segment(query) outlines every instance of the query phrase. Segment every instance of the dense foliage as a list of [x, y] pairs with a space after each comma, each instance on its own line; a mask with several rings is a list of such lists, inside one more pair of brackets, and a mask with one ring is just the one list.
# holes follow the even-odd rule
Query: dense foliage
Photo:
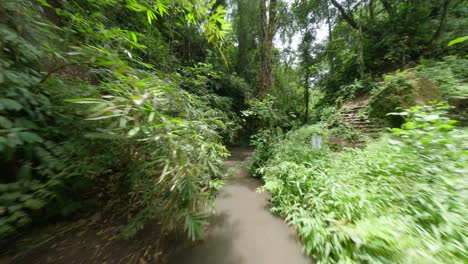
[[435, 61], [429, 60], [422, 63], [414, 68], [410, 68], [403, 71], [385, 75], [383, 82], [374, 83], [370, 98], [368, 111], [370, 117], [380, 119], [393, 127], [398, 127], [402, 124], [403, 118], [386, 114], [396, 111], [398, 109], [409, 107], [418, 104], [426, 104], [430, 102], [453, 97], [461, 97], [466, 96], [468, 92], [466, 84], [467, 72], [464, 66], [467, 62], [466, 58], [461, 58], [450, 56], [441, 61]]
[[262, 190], [270, 192], [272, 211], [284, 217], [291, 224], [297, 227], [306, 252], [322, 263], [463, 263], [467, 261], [466, 232], [466, 181], [463, 177], [467, 174], [466, 132], [455, 127], [455, 122], [445, 117], [446, 112], [444, 104], [431, 107], [413, 107], [403, 114], [407, 121], [401, 129], [393, 129], [393, 135], [388, 135], [364, 149], [349, 149], [334, 157], [328, 148], [314, 149], [310, 146], [311, 136], [321, 134], [326, 138], [327, 131], [318, 125], [308, 126], [292, 131], [273, 145], [270, 156], [258, 170], [265, 182]]
[[[162, 23], [167, 14], [171, 13], [170, 19], [188, 21], [187, 29], [202, 25], [200, 43], [211, 43], [211, 50], [221, 50], [225, 31], [224, 8], [201, 1], [174, 1], [170, 6], [162, 2], [155, 6], [133, 1], [39, 1], [40, 4], [29, 1], [9, 0], [0, 3], [1, 57], [0, 84], [2, 88], [0, 96], [0, 148], [2, 177], [0, 187], [0, 237], [4, 238], [18, 233], [30, 224], [95, 206], [101, 198], [101, 206], [115, 210], [124, 210], [129, 217], [124, 235], [130, 236], [143, 227], [148, 220], [159, 219], [164, 233], [184, 229], [192, 240], [201, 234], [201, 224], [205, 223], [202, 211], [220, 185], [220, 165], [227, 152], [223, 145], [221, 135], [232, 136], [236, 129], [235, 115], [230, 112], [232, 99], [219, 96], [213, 82], [221, 82], [212, 70], [200, 72], [197, 67], [186, 67], [184, 79], [173, 70], [161, 70], [148, 63], [158, 59], [158, 50], [177, 58], [178, 50], [169, 51], [163, 46], [145, 46], [153, 40], [165, 42], [164, 37], [145, 34], [134, 30], [150, 30], [153, 23]], [[119, 22], [120, 16], [132, 14], [132, 27]], [[223, 80], [227, 87], [236, 87], [236, 79]], [[191, 91], [184, 87], [193, 88], [195, 83], [199, 91]], [[242, 101], [245, 95], [238, 93]], [[119, 209], [115, 204], [125, 205]]]
[[[226, 145], [252, 144], [257, 148], [249, 166], [251, 174], [265, 180], [262, 190], [270, 193], [272, 210], [298, 229], [306, 253], [321, 263], [464, 263], [468, 261], [466, 219], [467, 130], [468, 63], [467, 54], [468, 2], [460, 0], [402, 1], [358, 0], [160, 0], [148, 1], [126, 0], [2, 0], [0, 4], [0, 172], [0, 241], [5, 244], [40, 224], [100, 211], [122, 224], [122, 236], [133, 237], [149, 223], [155, 224], [162, 235], [185, 233], [190, 240], [199, 239], [214, 197], [223, 185], [222, 163], [229, 155]], [[323, 137], [322, 148], [310, 147], [313, 135]], [[393, 128], [392, 133], [379, 134], [385, 126]], [[448, 101], [451, 106], [433, 101]], [[455, 115], [461, 122], [450, 120]]]

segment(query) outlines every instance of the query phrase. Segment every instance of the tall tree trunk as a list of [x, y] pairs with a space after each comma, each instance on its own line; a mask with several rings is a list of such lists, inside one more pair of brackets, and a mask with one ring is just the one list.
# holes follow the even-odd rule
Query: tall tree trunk
[[374, 14], [374, 0], [370, 0], [368, 5], [368, 9], [369, 17], [371, 21], [374, 20], [375, 15]]
[[276, 29], [277, 4], [277, 0], [270, 0], [268, 7], [268, 14], [267, 11], [267, 0], [260, 0], [260, 8], [261, 30], [261, 60], [260, 79], [260, 83], [259, 87], [258, 94], [260, 98], [264, 98], [273, 87], [272, 68], [272, 56], [273, 40]]
[[310, 70], [307, 70], [305, 76], [305, 81], [304, 90], [305, 88], [304, 94], [305, 112], [303, 122], [305, 124], [307, 124], [309, 115], [309, 99], [310, 97], [309, 92], [310, 86], [309, 88], [310, 82], [309, 84], [310, 74]]
[[441, 12], [440, 16], [439, 25], [435, 33], [431, 39], [430, 47], [433, 48], [437, 43], [442, 35], [444, 26], [445, 26], [447, 19], [449, 3], [449, 0], [445, 0], [443, 3]]
[[358, 46], [359, 52], [358, 50], [359, 70], [359, 75], [361, 79], [363, 78], [364, 74], [365, 67], [364, 63], [363, 44], [364, 38], [363, 40], [362, 23], [362, 11], [363, 7], [362, 6], [362, 2], [360, 2], [359, 7], [359, 33], [358, 31], [359, 37], [359, 41]]
[[334, 73], [334, 49], [333, 42], [332, 29], [331, 18], [329, 2], [327, 0], [326, 3], [326, 12], [327, 16], [328, 34], [328, 39], [329, 47], [331, 47], [329, 53], [330, 73], [333, 77]]
[[303, 118], [303, 124], [307, 124], [309, 117], [309, 110], [310, 88], [311, 68], [313, 61], [311, 54], [311, 46], [314, 39], [312, 35], [311, 29], [309, 29], [309, 25], [307, 25], [305, 31], [303, 35], [304, 36], [301, 44], [299, 48], [301, 52], [301, 64], [303, 72], [304, 97], [305, 112]]
[[237, 0], [237, 5], [239, 24], [239, 29], [237, 29], [238, 51], [238, 61], [236, 69], [240, 76], [246, 77], [244, 73], [245, 73], [245, 67], [247, 64], [247, 44], [248, 40], [246, 28], [248, 23], [246, 15], [245, 4], [244, 0]]

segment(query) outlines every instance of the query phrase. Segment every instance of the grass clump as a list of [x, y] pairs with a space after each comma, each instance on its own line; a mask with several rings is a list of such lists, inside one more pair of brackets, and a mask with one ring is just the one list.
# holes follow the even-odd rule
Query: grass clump
[[327, 148], [313, 149], [302, 141], [310, 136], [310, 131], [317, 133], [320, 129], [316, 126], [308, 126], [289, 133], [273, 147], [272, 154], [261, 171], [265, 184], [261, 189], [271, 194], [271, 209], [297, 228], [307, 254], [321, 263], [465, 263], [468, 259], [466, 220], [467, 210], [467, 174], [466, 130], [457, 129], [454, 125], [455, 121], [445, 118], [446, 107], [441, 104], [435, 106], [415, 107], [404, 113], [406, 121], [402, 129], [397, 129], [363, 149], [346, 149], [336, 157]]

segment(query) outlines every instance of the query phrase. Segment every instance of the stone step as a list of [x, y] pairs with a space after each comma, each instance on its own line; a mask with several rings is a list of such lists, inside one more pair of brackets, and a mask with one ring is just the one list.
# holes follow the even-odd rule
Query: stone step
[[380, 126], [373, 125], [369, 125], [355, 124], [346, 124], [350, 127], [357, 128], [380, 128]]
[[384, 130], [380, 128], [373, 128], [371, 127], [367, 128], [359, 127], [355, 127], [352, 129], [366, 132], [379, 132]]
[[383, 128], [382, 126], [374, 124], [345, 124], [349, 126], [347, 127], [351, 127], [357, 129], [375, 129], [382, 130]]
[[360, 127], [358, 126], [365, 127], [382, 127], [378, 124], [372, 123], [354, 122], [347, 122], [344, 124]]
[[[347, 107], [341, 110], [340, 113], [342, 115], [343, 123], [350, 128], [358, 130], [363, 133], [367, 134], [371, 137], [377, 137], [380, 131], [381, 133], [385, 129], [379, 124], [367, 119], [360, 117], [359, 112], [367, 107], [367, 105], [357, 105], [355, 106]], [[361, 144], [366, 142], [357, 142]]]
[[383, 130], [381, 129], [362, 129], [362, 132], [369, 134], [378, 134], [379, 132], [383, 132]]
[[360, 125], [361, 125], [374, 124], [369, 121], [365, 120], [354, 120], [352, 121], [345, 121], [345, 123]]
[[362, 109], [367, 107], [367, 105], [354, 105], [356, 106], [347, 107], [347, 109]]
[[349, 110], [347, 111], [341, 111], [340, 113], [344, 115], [355, 115], [359, 112], [356, 110]]
[[345, 115], [341, 115], [345, 118], [357, 118], [360, 116], [356, 114], [343, 114]]
[[344, 121], [347, 122], [363, 122], [370, 123], [372, 122], [366, 119], [354, 118], [345, 118]]

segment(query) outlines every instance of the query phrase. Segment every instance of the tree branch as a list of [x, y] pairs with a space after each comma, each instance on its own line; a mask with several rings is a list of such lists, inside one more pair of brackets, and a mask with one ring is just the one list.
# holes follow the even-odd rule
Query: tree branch
[[264, 0], [260, 0], [259, 2], [260, 6], [259, 8], [261, 24], [261, 34], [262, 38], [265, 38], [267, 34], [268, 28], [268, 24], [266, 12], [266, 4]]
[[269, 33], [270, 37], [273, 37], [275, 35], [277, 24], [277, 10], [276, 12], [277, 6], [277, 0], [270, 0], [269, 7], [269, 18], [268, 25]]
[[[330, 0], [333, 5], [336, 9], [337, 8], [344, 20], [353, 28], [357, 30], [359, 30], [359, 26], [358, 24], [353, 17], [352, 14], [348, 14], [344, 8], [335, 0]], [[367, 28], [363, 27], [362, 26], [362, 30], [363, 32], [367, 31]]]

